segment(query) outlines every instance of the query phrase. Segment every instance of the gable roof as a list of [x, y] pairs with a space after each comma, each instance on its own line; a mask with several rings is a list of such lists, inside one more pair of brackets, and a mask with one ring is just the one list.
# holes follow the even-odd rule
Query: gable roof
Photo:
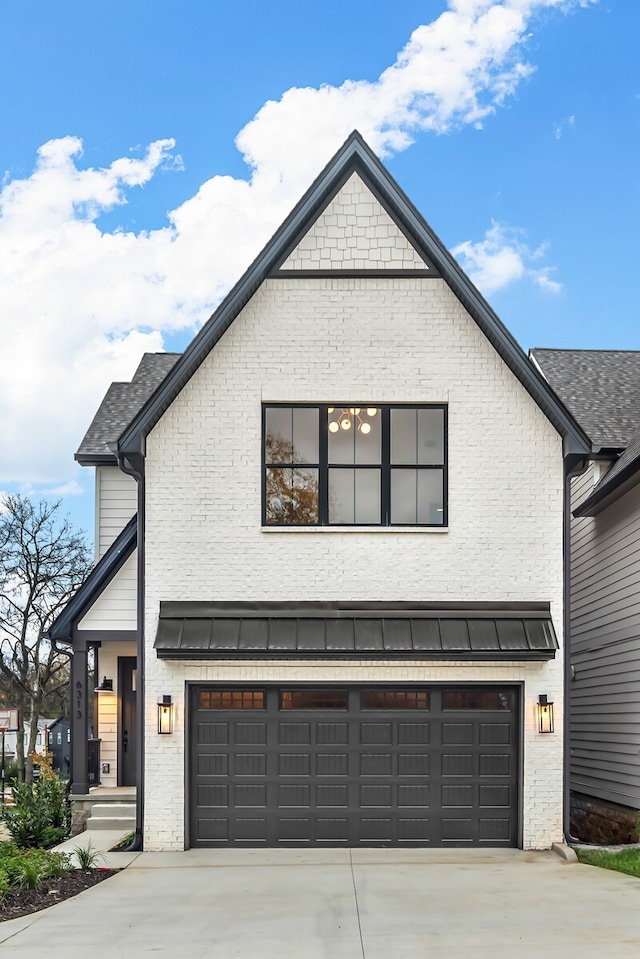
[[564, 439], [565, 453], [583, 455], [591, 450], [589, 440], [518, 344], [359, 134], [355, 130], [321, 173], [266, 246], [202, 328], [158, 388], [124, 430], [118, 442], [118, 458], [131, 460], [145, 453], [146, 437], [258, 288], [283, 262], [352, 173], [356, 171], [422, 256], [446, 282], [506, 363]]
[[137, 544], [137, 513], [132, 518], [90, 573], [87, 578], [49, 628], [46, 635], [53, 641], [70, 642], [76, 625], [94, 603], [134, 551]]
[[596, 450], [620, 450], [626, 448], [640, 426], [640, 351], [536, 349], [530, 352], [553, 389], [590, 438]]
[[117, 463], [116, 457], [111, 447], [175, 364], [180, 354], [174, 353], [145, 353], [131, 381], [112, 383], [100, 405], [75, 455], [75, 459], [82, 465], [108, 465]]

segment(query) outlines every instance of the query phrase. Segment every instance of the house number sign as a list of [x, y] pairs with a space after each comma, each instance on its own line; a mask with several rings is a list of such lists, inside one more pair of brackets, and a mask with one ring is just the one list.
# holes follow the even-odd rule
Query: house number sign
[[76, 718], [81, 719], [83, 715], [83, 684], [79, 679], [76, 683], [75, 691], [76, 709]]

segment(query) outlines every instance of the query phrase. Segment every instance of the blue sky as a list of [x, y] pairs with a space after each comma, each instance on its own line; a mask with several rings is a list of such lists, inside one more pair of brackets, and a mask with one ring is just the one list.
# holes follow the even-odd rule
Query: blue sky
[[1, 83], [0, 285], [3, 291], [3, 374], [0, 380], [1, 489], [61, 497], [75, 522], [92, 531], [92, 472], [74, 465], [73, 453], [110, 381], [130, 378], [143, 350], [182, 349], [352, 128], [360, 129], [429, 223], [464, 266], [524, 348], [537, 346], [640, 349], [640, 322], [635, 285], [640, 184], [640, 5], [623, 0], [408, 0], [395, 6], [380, 0], [326, 0], [325, 4], [244, 2], [233, 5], [204, 0], [5, 2], [0, 13]]

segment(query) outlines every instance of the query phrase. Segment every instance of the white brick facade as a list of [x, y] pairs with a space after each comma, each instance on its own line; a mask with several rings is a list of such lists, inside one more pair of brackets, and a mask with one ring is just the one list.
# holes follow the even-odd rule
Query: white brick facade
[[[522, 664], [406, 663], [177, 663], [158, 660], [153, 647], [160, 601], [176, 600], [511, 601], [550, 601], [556, 633], [562, 644], [562, 528], [563, 478], [561, 438], [442, 280], [408, 275], [404, 277], [272, 279], [265, 281], [148, 436], [146, 466], [146, 728], [145, 849], [180, 849], [185, 843], [185, 683], [190, 681], [371, 680], [430, 682], [523, 682], [523, 841], [526, 848], [547, 847], [562, 836], [562, 653], [551, 662]], [[374, 529], [262, 530], [261, 525], [261, 402], [348, 402], [376, 404], [393, 402], [449, 404], [449, 526], [446, 531]], [[534, 729], [534, 702], [542, 691], [556, 702], [556, 734], [542, 737]], [[156, 701], [169, 692], [177, 705], [174, 736], [157, 736]]]

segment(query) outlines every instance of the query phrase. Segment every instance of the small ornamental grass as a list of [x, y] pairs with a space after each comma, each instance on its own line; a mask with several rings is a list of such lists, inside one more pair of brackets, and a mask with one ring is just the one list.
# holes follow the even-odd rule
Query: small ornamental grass
[[581, 847], [575, 847], [575, 851], [580, 862], [620, 872], [640, 878], [640, 848], [632, 847], [616, 851], [600, 849], [588, 849]]
[[68, 856], [63, 853], [39, 849], [20, 850], [14, 842], [9, 841], [0, 843], [0, 903], [11, 893], [21, 889], [38, 889], [49, 879], [58, 877], [71, 871], [72, 865]]

